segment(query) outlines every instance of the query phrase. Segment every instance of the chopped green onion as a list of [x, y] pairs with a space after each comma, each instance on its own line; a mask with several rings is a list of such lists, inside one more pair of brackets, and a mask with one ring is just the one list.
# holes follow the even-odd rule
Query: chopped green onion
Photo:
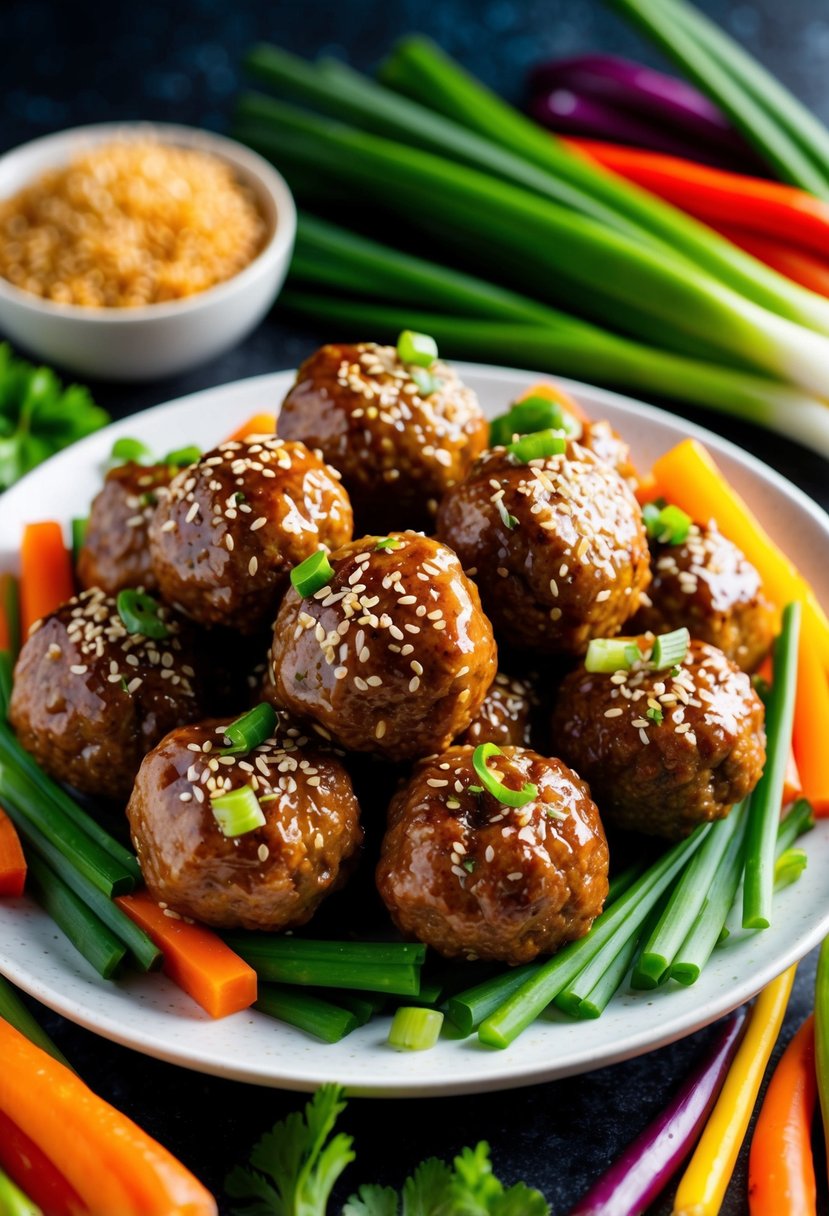
[[315, 995], [280, 984], [260, 985], [255, 1008], [271, 1017], [302, 1030], [329, 1043], [335, 1043], [354, 1030], [359, 1025], [359, 1018], [351, 1011]]
[[484, 790], [482, 786], [470, 784], [467, 788], [467, 792], [471, 793], [477, 796], [483, 794]]
[[399, 538], [386, 536], [377, 539], [375, 546], [375, 551], [384, 551], [389, 550], [394, 551], [400, 546], [400, 542]]
[[660, 507], [655, 503], [648, 503], [643, 508], [642, 513], [649, 538], [664, 544], [678, 545], [684, 542], [688, 535], [693, 521], [689, 515], [678, 507], [671, 504]]
[[145, 465], [154, 463], [153, 455], [149, 447], [140, 440], [128, 437], [122, 437], [115, 441], [111, 450], [110, 461], [116, 463], [133, 463]]
[[443, 386], [443, 382], [441, 378], [434, 376], [427, 370], [413, 366], [410, 370], [411, 378], [415, 383], [421, 396], [425, 398], [435, 393]]
[[222, 834], [227, 837], [238, 837], [265, 825], [266, 819], [252, 786], [246, 785], [211, 797], [211, 810]]
[[414, 1051], [430, 1049], [437, 1043], [443, 1023], [444, 1017], [443, 1013], [431, 1009], [412, 1007], [401, 1007], [396, 1010], [388, 1036], [388, 1044], [398, 1050]]
[[224, 755], [247, 753], [266, 741], [273, 733], [277, 719], [276, 712], [270, 704], [263, 702], [231, 722], [223, 731], [230, 745], [219, 752]]
[[120, 968], [127, 954], [127, 948], [87, 905], [35, 852], [27, 854], [27, 889], [78, 951], [104, 979], [111, 979]]
[[526, 464], [535, 459], [542, 459], [562, 454], [566, 451], [567, 441], [565, 437], [553, 430], [545, 430], [523, 436], [515, 442], [508, 444], [506, 450], [520, 462]]
[[593, 673], [611, 674], [617, 671], [629, 670], [634, 662], [642, 659], [642, 655], [637, 645], [624, 638], [598, 638], [590, 640], [585, 657], [584, 666], [587, 671]]
[[651, 720], [654, 724], [659, 725], [664, 721], [664, 715], [662, 709], [657, 706], [649, 708], [646, 712], [646, 717]]
[[354, 966], [365, 964], [421, 967], [425, 960], [427, 951], [425, 944], [410, 942], [340, 941], [237, 931], [225, 935], [225, 939], [232, 948], [254, 966], [265, 977], [268, 964], [290, 960], [308, 960], [318, 962], [331, 962]]
[[518, 790], [512, 789], [500, 783], [487, 766], [488, 758], [503, 754], [500, 748], [492, 743], [484, 743], [475, 748], [472, 759], [473, 766], [485, 789], [502, 804], [517, 808], [523, 807], [536, 798], [539, 790], [535, 784], [527, 782]]
[[510, 513], [508, 511], [504, 504], [503, 499], [499, 497], [496, 501], [496, 508], [501, 519], [505, 527], [511, 531], [518, 525], [518, 519]]
[[808, 856], [804, 850], [797, 848], [790, 848], [781, 854], [775, 863], [774, 874], [775, 889], [789, 885], [798, 880], [802, 873], [808, 866]]
[[172, 451], [166, 455], [161, 463], [174, 466], [183, 467], [191, 465], [199, 461], [203, 452], [197, 445], [189, 445]]
[[334, 575], [334, 571], [325, 552], [320, 549], [291, 570], [290, 579], [293, 586], [300, 596], [304, 598], [308, 597], [327, 584]]
[[147, 593], [132, 589], [122, 589], [118, 594], [116, 600], [117, 611], [128, 633], [141, 635], [158, 640], [169, 637], [169, 630], [160, 616], [160, 603]]
[[492, 446], [507, 445], [515, 435], [523, 435], [551, 429], [572, 438], [578, 438], [582, 432], [581, 424], [572, 415], [565, 411], [556, 403], [546, 398], [532, 396], [521, 400], [512, 405], [509, 411], [493, 420], [490, 426], [490, 442]]
[[438, 358], [438, 348], [436, 342], [431, 336], [409, 330], [405, 330], [400, 333], [397, 342], [397, 353], [402, 363], [426, 368], [430, 368]]
[[686, 656], [690, 643], [690, 632], [684, 627], [679, 629], [657, 636], [652, 647], [651, 661], [654, 667], [659, 670], [681, 664]]
[[73, 567], [77, 566], [80, 550], [84, 544], [89, 521], [88, 518], [73, 518], [71, 521], [71, 546]]

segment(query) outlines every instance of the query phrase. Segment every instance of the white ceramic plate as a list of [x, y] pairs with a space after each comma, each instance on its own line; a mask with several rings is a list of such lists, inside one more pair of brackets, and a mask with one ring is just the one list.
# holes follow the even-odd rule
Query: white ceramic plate
[[[255, 1012], [214, 1022], [162, 975], [135, 977], [118, 984], [100, 980], [42, 912], [29, 901], [0, 901], [0, 970], [23, 989], [72, 1020], [108, 1038], [170, 1062], [235, 1079], [307, 1091], [325, 1081], [338, 1080], [357, 1095], [426, 1096], [514, 1087], [588, 1070], [639, 1054], [683, 1037], [745, 1001], [829, 932], [829, 821], [803, 839], [810, 863], [802, 879], [776, 896], [774, 926], [761, 934], [734, 933], [716, 953], [696, 986], [618, 996], [598, 1021], [540, 1020], [505, 1052], [482, 1049], [475, 1039], [441, 1042], [431, 1052], [400, 1054], [386, 1047], [387, 1020], [376, 1020], [336, 1045], [325, 1045]], [[256, 411], [275, 410], [293, 377], [288, 371], [219, 387], [134, 416], [88, 438], [32, 473], [0, 500], [0, 568], [13, 567], [22, 525], [27, 521], [85, 515], [115, 437], [134, 434], [156, 451], [192, 442], [209, 448]], [[688, 433], [705, 441], [729, 479], [812, 582], [823, 604], [829, 604], [829, 517], [788, 482], [726, 441], [651, 407], [596, 388], [570, 382], [568, 386], [589, 413], [610, 419], [631, 443], [641, 468]], [[458, 369], [491, 415], [498, 412], [536, 377], [524, 372], [471, 365]]]

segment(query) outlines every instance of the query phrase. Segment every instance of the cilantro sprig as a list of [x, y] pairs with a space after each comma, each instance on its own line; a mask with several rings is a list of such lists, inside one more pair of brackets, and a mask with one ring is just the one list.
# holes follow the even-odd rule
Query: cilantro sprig
[[[338, 1178], [355, 1157], [352, 1138], [342, 1133], [332, 1135], [335, 1123], [345, 1107], [342, 1087], [324, 1084], [306, 1106], [304, 1114], [294, 1113], [279, 1123], [257, 1143], [250, 1157], [251, 1169], [237, 1168], [226, 1181], [228, 1194], [248, 1205], [235, 1210], [242, 1216], [328, 1216], [330, 1198]], [[474, 1149], [466, 1148], [449, 1164], [432, 1157], [421, 1163], [405, 1181], [400, 1192], [390, 1187], [364, 1184], [344, 1205], [341, 1216], [549, 1216], [550, 1208], [541, 1193], [520, 1183], [507, 1189], [493, 1173], [487, 1143], [481, 1142]]]
[[0, 345], [0, 490], [5, 489], [54, 453], [106, 425], [110, 420], [108, 414], [94, 403], [87, 389], [77, 385], [64, 387], [55, 373], [47, 367], [36, 367], [13, 354], [7, 343]]

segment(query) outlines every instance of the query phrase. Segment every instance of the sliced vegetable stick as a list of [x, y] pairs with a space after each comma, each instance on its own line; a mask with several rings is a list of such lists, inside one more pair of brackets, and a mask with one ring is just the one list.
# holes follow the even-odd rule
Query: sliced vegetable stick
[[51, 520], [25, 525], [20, 554], [21, 574], [20, 587], [21, 609], [21, 632], [24, 640], [33, 624], [56, 609], [74, 595], [74, 582], [70, 555], [65, 545], [61, 525]]
[[793, 736], [793, 748], [804, 795], [812, 804], [817, 817], [829, 816], [829, 686], [826, 675], [812, 653], [801, 643], [798, 659], [797, 690]]
[[14, 659], [19, 649], [20, 641], [20, 615], [19, 590], [17, 580], [10, 572], [0, 574], [0, 651], [8, 651]]
[[23, 894], [27, 870], [25, 858], [14, 824], [0, 807], [0, 896], [16, 897]]
[[76, 1075], [42, 1051], [4, 1021], [0, 1020], [0, 1109], [40, 1148], [92, 1212], [117, 1216], [216, 1216], [217, 1208], [214, 1199], [188, 1170], [133, 1122], [95, 1095]]
[[239, 442], [253, 435], [258, 435], [262, 434], [272, 436], [276, 431], [276, 418], [274, 414], [261, 413], [253, 416], [232, 433], [224, 442]]
[[562, 388], [557, 384], [551, 381], [540, 381], [528, 387], [516, 400], [521, 401], [531, 397], [541, 397], [563, 407], [569, 413], [582, 423], [589, 423], [591, 420], [579, 403]]
[[7, 1115], [0, 1111], [0, 1165], [17, 1185], [47, 1216], [84, 1216], [90, 1210], [75, 1190], [35, 1143], [19, 1129]]
[[[803, 787], [793, 748], [790, 749], [784, 781], [782, 804], [784, 808], [794, 802], [804, 794]], [[794, 713], [797, 719], [797, 705]]]
[[784, 1017], [796, 970], [795, 964], [767, 986], [757, 998], [745, 1036], [735, 1058], [718, 1100], [689, 1165], [680, 1182], [674, 1202], [673, 1216], [718, 1216], [751, 1116], [762, 1079]]
[[257, 999], [257, 973], [224, 943], [216, 934], [201, 926], [168, 916], [147, 891], [119, 897], [115, 901], [129, 917], [145, 931], [162, 952], [164, 972], [214, 1018], [224, 1017], [250, 1007]]
[[785, 231], [778, 238], [761, 236], [734, 226], [709, 223], [709, 225], [736, 245], [781, 274], [804, 287], [825, 296], [829, 296], [829, 260], [787, 243]]
[[780, 1060], [769, 1084], [752, 1140], [749, 1161], [749, 1209], [751, 1216], [813, 1216], [816, 1212], [816, 1182], [811, 1140], [811, 1128], [817, 1096], [814, 1017], [809, 1016], [794, 1036]]

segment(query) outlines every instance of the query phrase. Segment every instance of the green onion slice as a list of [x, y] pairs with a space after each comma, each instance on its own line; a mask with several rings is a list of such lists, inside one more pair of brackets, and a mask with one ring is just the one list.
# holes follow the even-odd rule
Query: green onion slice
[[434, 339], [428, 335], [409, 330], [405, 330], [400, 333], [397, 343], [397, 353], [402, 363], [426, 368], [430, 368], [438, 358], [438, 348]]
[[388, 1036], [388, 1044], [398, 1050], [425, 1050], [434, 1047], [438, 1040], [444, 1019], [443, 1013], [433, 1009], [413, 1007], [401, 1007], [396, 1010]]
[[664, 544], [679, 545], [686, 540], [693, 522], [690, 516], [680, 508], [672, 504], [661, 506], [655, 503], [648, 503], [643, 508], [643, 517], [649, 538]]
[[169, 637], [169, 630], [160, 616], [160, 603], [149, 594], [133, 589], [123, 589], [117, 594], [116, 605], [117, 611], [129, 634], [140, 634], [146, 637], [159, 640]]
[[784, 887], [798, 880], [803, 871], [808, 867], [808, 857], [805, 851], [799, 848], [789, 848], [782, 853], [775, 862], [774, 877], [774, 883], [776, 888]]
[[227, 837], [238, 837], [265, 825], [266, 819], [252, 786], [246, 785], [211, 797], [211, 810], [222, 834]]
[[172, 451], [164, 457], [162, 463], [173, 466], [184, 467], [188, 466], [200, 460], [202, 453], [201, 449], [195, 445], [189, 445]]
[[387, 536], [377, 538], [375, 546], [375, 551], [395, 550], [400, 546], [401, 542], [399, 538]]
[[221, 750], [219, 754], [228, 755], [247, 753], [264, 742], [273, 734], [277, 719], [276, 712], [270, 704], [263, 702], [231, 722], [224, 730], [224, 735], [228, 742], [229, 746]]
[[498, 498], [496, 502], [496, 507], [501, 520], [506, 528], [511, 531], [518, 525], [518, 519], [509, 512], [505, 506], [502, 498]]
[[153, 455], [150, 449], [141, 441], [135, 438], [123, 437], [115, 441], [111, 450], [110, 461], [114, 463], [133, 463], [145, 465], [154, 463]]
[[584, 664], [587, 671], [595, 673], [611, 674], [617, 671], [630, 670], [634, 664], [642, 659], [642, 654], [637, 644], [625, 638], [597, 638], [589, 642]]
[[690, 632], [684, 627], [668, 633], [657, 636], [654, 642], [651, 657], [651, 662], [656, 669], [662, 669], [681, 664], [687, 654], [690, 643]]
[[490, 446], [508, 445], [515, 435], [521, 436], [547, 430], [553, 430], [569, 438], [578, 439], [582, 433], [581, 423], [557, 403], [546, 398], [534, 396], [513, 403], [508, 412], [495, 418], [490, 425]]
[[334, 575], [334, 571], [325, 552], [319, 550], [290, 571], [290, 579], [293, 586], [302, 598], [309, 597], [329, 582]]
[[540, 459], [562, 454], [566, 451], [567, 441], [565, 437], [553, 430], [548, 429], [523, 436], [516, 441], [507, 445], [506, 450], [522, 463], [526, 464], [535, 459]]
[[512, 789], [500, 783], [488, 767], [487, 762], [491, 757], [503, 754], [501, 749], [492, 743], [484, 743], [475, 748], [472, 759], [474, 769], [479, 778], [484, 789], [500, 802], [505, 805], [516, 808], [523, 807], [536, 798], [538, 793], [537, 785], [528, 782], [519, 790]]
[[429, 371], [419, 367], [411, 367], [410, 372], [411, 378], [415, 383], [421, 396], [425, 398], [430, 396], [443, 386], [443, 381], [438, 377], [432, 375]]

